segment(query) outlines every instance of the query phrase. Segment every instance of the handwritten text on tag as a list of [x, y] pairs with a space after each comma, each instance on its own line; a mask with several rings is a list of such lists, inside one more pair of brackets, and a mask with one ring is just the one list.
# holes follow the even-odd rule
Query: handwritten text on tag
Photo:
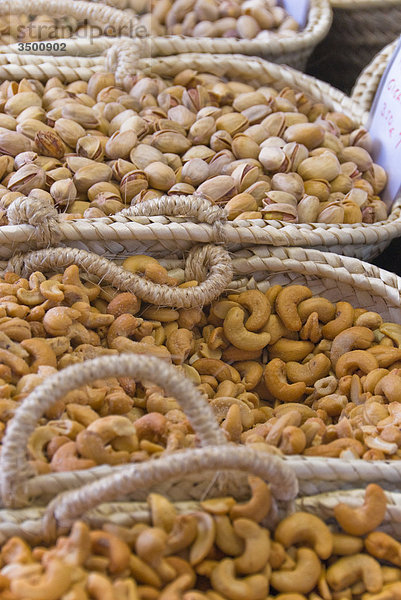
[[286, 10], [299, 24], [302, 29], [306, 26], [309, 9], [310, 0], [283, 0], [282, 5]]
[[372, 106], [368, 124], [368, 128], [373, 140], [373, 159], [386, 170], [388, 175], [388, 182], [382, 197], [389, 207], [393, 203], [401, 187], [401, 40], [383, 76]]

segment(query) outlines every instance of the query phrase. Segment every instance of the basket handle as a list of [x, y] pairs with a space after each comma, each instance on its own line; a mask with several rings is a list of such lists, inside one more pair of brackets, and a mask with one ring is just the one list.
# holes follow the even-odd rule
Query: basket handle
[[[44, 517], [44, 529], [47, 536], [54, 537], [58, 526], [67, 527], [84, 513], [100, 503], [112, 501], [118, 497], [123, 497], [137, 490], [147, 490], [157, 484], [181, 477], [185, 488], [186, 476], [204, 471], [218, 471], [231, 470], [252, 473], [270, 483], [271, 491], [275, 499], [286, 502], [292, 501], [296, 497], [298, 490], [297, 478], [292, 470], [281, 457], [242, 446], [227, 445], [180, 451], [170, 455], [161, 456], [158, 460], [128, 466], [124, 471], [111, 475], [72, 491], [61, 494], [51, 502]], [[231, 481], [234, 475], [230, 474]]]
[[189, 308], [208, 304], [222, 293], [230, 283], [232, 279], [232, 269], [230, 255], [221, 246], [206, 245], [193, 248], [189, 253], [186, 262], [185, 271], [188, 279], [195, 279], [199, 282], [197, 286], [185, 288], [171, 287], [165, 284], [156, 284], [124, 269], [105, 258], [84, 250], [72, 248], [49, 248], [14, 256], [7, 264], [6, 271], [11, 271], [26, 276], [37, 270], [58, 270], [73, 264], [77, 264], [88, 273], [97, 276], [103, 281], [119, 289], [131, 292], [147, 302], [154, 304], [182, 308]]
[[186, 414], [202, 446], [226, 444], [226, 437], [219, 427], [211, 408], [191, 381], [170, 365], [154, 357], [128, 354], [123, 354], [118, 356], [104, 356], [68, 367], [48, 378], [31, 392], [17, 409], [13, 418], [10, 422], [3, 440], [2, 457], [2, 472], [0, 476], [2, 496], [5, 506], [20, 505], [26, 502], [24, 484], [31, 471], [26, 455], [26, 442], [35, 429], [37, 422], [52, 405], [71, 391], [97, 379], [127, 376], [151, 381], [164, 388], [168, 395], [175, 397]]

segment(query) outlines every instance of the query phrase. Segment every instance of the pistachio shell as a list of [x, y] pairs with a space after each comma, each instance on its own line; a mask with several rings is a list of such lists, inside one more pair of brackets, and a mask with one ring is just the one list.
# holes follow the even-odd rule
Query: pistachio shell
[[205, 196], [209, 199], [217, 203], [225, 203], [238, 193], [238, 191], [235, 185], [233, 178], [229, 176], [216, 176], [202, 183], [197, 189], [197, 193]]
[[144, 171], [148, 179], [149, 185], [153, 188], [163, 191], [168, 191], [176, 182], [176, 177], [174, 171], [168, 166], [161, 162], [155, 162], [150, 164], [145, 167]]
[[325, 136], [324, 130], [316, 123], [300, 123], [289, 126], [284, 133], [284, 139], [288, 142], [296, 142], [302, 144], [311, 150], [321, 145]]
[[330, 182], [340, 173], [340, 164], [336, 156], [327, 150], [318, 156], [313, 156], [302, 161], [298, 167], [298, 172], [304, 180], [316, 178], [320, 178], [325, 179]]

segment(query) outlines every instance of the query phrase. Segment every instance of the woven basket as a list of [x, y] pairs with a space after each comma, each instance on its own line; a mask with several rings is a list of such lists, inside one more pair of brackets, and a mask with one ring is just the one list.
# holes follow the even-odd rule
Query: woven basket
[[359, 103], [363, 110], [369, 111], [372, 105], [374, 98], [382, 77], [397, 45], [398, 39], [384, 48], [376, 55], [372, 61], [362, 72], [358, 78], [352, 92], [351, 98]]
[[[224, 241], [230, 249], [257, 244], [266, 244], [274, 246], [300, 246], [332, 251], [368, 260], [380, 254], [401, 231], [400, 209], [397, 200], [387, 220], [373, 224], [332, 225], [326, 224], [290, 224], [279, 221], [260, 220], [225, 222], [225, 213], [215, 206], [208, 209], [204, 201], [190, 197], [168, 196], [156, 201], [145, 202], [104, 219], [86, 219], [63, 222], [52, 207], [48, 208], [31, 200], [14, 202], [8, 212], [9, 226], [0, 227], [0, 258], [8, 258], [17, 249], [24, 251], [37, 247], [58, 244], [74, 245], [101, 253], [122, 255], [141, 244], [152, 251], [190, 247], [193, 242]], [[153, 59], [140, 59], [131, 42], [123, 42], [110, 48], [106, 57], [90, 58], [48, 58], [11, 55], [0, 55], [0, 79], [34, 77], [43, 81], [53, 76], [69, 81], [79, 78], [88, 79], [94, 72], [110, 69], [120, 82], [127, 73], [132, 73], [137, 68], [151, 69], [153, 73], [160, 75], [173, 75], [183, 69], [190, 68], [235, 78], [258, 85], [264, 84], [282, 87], [287, 85], [306, 92], [318, 101], [324, 101], [332, 110], [343, 111], [354, 118], [357, 123], [363, 124], [368, 115], [354, 102], [330, 86], [291, 69], [258, 59], [235, 55], [231, 56], [199, 54], [190, 54]], [[214, 224], [219, 224], [218, 232]]]
[[[264, 291], [273, 284], [307, 284], [315, 295], [322, 294], [333, 302], [345, 300], [358, 307], [379, 312], [385, 320], [401, 322], [400, 296], [401, 278], [359, 260], [313, 250], [283, 248], [279, 249], [256, 247], [233, 253], [234, 280], [229, 284], [228, 263], [221, 262], [220, 274], [227, 277], [213, 293], [216, 297], [225, 287], [234, 292], [257, 288]], [[118, 358], [105, 357], [103, 362], [86, 363], [62, 371], [38, 387], [25, 399], [7, 431], [3, 444], [2, 480], [0, 479], [4, 505], [11, 506], [26, 502], [26, 498], [35, 498], [35, 504], [43, 504], [62, 491], [78, 487], [87, 482], [125, 468], [105, 465], [88, 471], [67, 472], [31, 477], [24, 452], [29, 433], [50, 402], [63, 395], [66, 391], [97, 377], [106, 377], [106, 369], [111, 369], [115, 374], [127, 364]], [[293, 469], [299, 481], [301, 494], [314, 494], [338, 489], [340, 480], [343, 489], [361, 486], [372, 480], [390, 490], [399, 488], [401, 480], [401, 461], [368, 461], [352, 459], [334, 459], [297, 456], [289, 456], [284, 458]], [[51, 249], [15, 257], [9, 262], [7, 270], [26, 276], [37, 270], [53, 272], [74, 263], [80, 264], [84, 270], [88, 269], [118, 288], [138, 293], [127, 273], [104, 259], [88, 255], [82, 251], [67, 249]], [[209, 414], [205, 437], [199, 437], [209, 444], [221, 439], [221, 434], [203, 401], [196, 396], [196, 405], [201, 406], [202, 417]], [[205, 251], [201, 249], [191, 254], [187, 262], [188, 277], [200, 280], [205, 276], [202, 272]], [[160, 262], [170, 268], [181, 267], [183, 262], [166, 255]], [[191, 301], [200, 305], [211, 300], [199, 295], [199, 289]], [[149, 301], [177, 306], [177, 299], [160, 300], [154, 298]], [[210, 293], [215, 273], [212, 269], [208, 280]], [[216, 264], [221, 255], [214, 250], [213, 254]], [[178, 292], [190, 293], [189, 288]], [[100, 373], [96, 370], [100, 363]], [[181, 406], [186, 407], [185, 399]]]
[[[330, 28], [332, 20], [332, 13], [329, 0], [310, 0], [310, 7], [305, 28], [292, 37], [278, 33], [273, 35], [269, 41], [226, 38], [212, 38], [202, 37], [196, 38], [174, 35], [152, 36], [151, 47], [151, 56], [166, 56], [192, 52], [210, 52], [216, 54], [239, 54], [264, 57], [264, 59], [281, 64], [285, 64], [303, 71], [308, 59], [316, 45], [326, 36]], [[127, 7], [127, 0], [104, 0], [105, 4], [119, 9]], [[125, 12], [126, 17], [134, 15], [133, 11], [129, 9]]]
[[356, 79], [361, 71], [382, 48], [394, 40], [401, 32], [401, 0], [331, 0], [333, 11], [333, 20], [332, 27], [327, 37], [319, 44], [311, 58], [310, 68], [314, 75], [349, 93]]
[[[32, 51], [32, 45], [28, 53], [66, 56], [86, 56], [97, 55], [111, 45], [99, 39], [98, 35], [109, 35], [115, 37], [128, 34], [127, 15], [109, 6], [91, 3], [85, 0], [77, 0], [67, 3], [60, 0], [3, 0], [0, 4], [0, 15], [20, 14], [39, 15], [44, 14], [56, 17], [69, 16], [86, 23], [88, 27], [92, 27], [92, 34], [86, 33], [81, 38], [79, 34], [72, 38], [46, 40], [53, 45], [51, 51], [47, 48]], [[0, 47], [0, 54], [13, 52], [24, 55], [24, 50], [21, 51], [20, 44], [17, 43]], [[59, 46], [63, 43], [63, 47], [56, 50], [54, 46], [55, 41]], [[134, 14], [131, 19], [134, 24], [136, 20]]]

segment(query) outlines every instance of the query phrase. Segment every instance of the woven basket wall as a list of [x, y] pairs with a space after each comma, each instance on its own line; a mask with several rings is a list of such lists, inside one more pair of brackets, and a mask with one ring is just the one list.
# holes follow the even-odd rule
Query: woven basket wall
[[[327, 34], [330, 28], [332, 20], [332, 12], [329, 0], [310, 0], [310, 7], [306, 25], [296, 36], [290, 37], [284, 34], [276, 33], [268, 42], [260, 40], [251, 40], [228, 38], [195, 38], [175, 35], [157, 36], [152, 37], [151, 46], [151, 56], [167, 56], [190, 52], [210, 52], [216, 54], [242, 54], [262, 57], [275, 63], [286, 64], [300, 70], [305, 70], [307, 60], [316, 46]], [[104, 3], [119, 9], [129, 6], [128, 0], [105, 0]], [[125, 13], [125, 18], [135, 19], [135, 12], [129, 9]]]
[[[234, 292], [257, 288], [265, 292], [272, 285], [307, 284], [315, 295], [322, 295], [334, 302], [345, 300], [358, 307], [376, 311], [387, 321], [401, 322], [401, 278], [395, 275], [358, 260], [313, 250], [255, 247], [235, 253], [232, 257], [234, 278], [227, 288]], [[0, 484], [3, 503], [9, 506], [23, 505], [27, 498], [35, 498], [35, 504], [43, 504], [62, 491], [79, 487], [85, 483], [126, 468], [122, 466], [111, 467], [106, 465], [78, 472], [65, 472], [34, 476], [26, 463], [25, 450], [28, 434], [26, 427], [33, 429], [45, 409], [44, 403], [56, 398], [56, 391], [63, 385], [64, 393], [76, 385], [71, 374], [60, 371], [53, 384], [50, 379], [36, 388], [35, 392], [25, 399], [15, 417], [3, 443]], [[285, 460], [298, 477], [301, 493], [309, 495], [338, 489], [340, 480], [342, 490], [363, 486], [374, 480], [390, 491], [399, 489], [401, 478], [401, 461], [367, 461], [359, 459], [344, 459], [298, 456], [286, 456]], [[82, 265], [82, 272], [96, 273], [106, 282], [112, 282], [117, 288], [138, 293], [127, 273], [107, 263], [105, 259], [69, 249], [51, 249], [14, 257], [8, 264], [7, 270], [14, 271], [25, 276], [39, 269], [43, 272], [56, 272], [71, 264]], [[220, 432], [206, 404], [196, 415], [209, 418], [209, 425], [202, 430], [203, 445], [217, 444]], [[182, 260], [165, 252], [161, 262], [168, 268], [184, 267]], [[85, 363], [85, 368], [80, 376], [99, 377], [98, 371], [90, 371], [89, 363]], [[175, 301], [164, 298], [161, 302], [166, 306], [176, 306]], [[194, 295], [195, 301], [200, 290], [189, 288]], [[219, 295], [222, 288], [217, 286], [214, 296]], [[17, 490], [23, 491], [22, 500]], [[194, 402], [202, 405], [202, 399]], [[228, 270], [226, 265], [220, 273]], [[23, 415], [28, 411], [29, 418]]]
[[[100, 253], [125, 254], [139, 243], [153, 251], [190, 247], [193, 242], [225, 242], [231, 250], [259, 243], [277, 246], [299, 246], [331, 251], [368, 260], [381, 253], [394, 237], [401, 235], [400, 209], [396, 201], [387, 220], [373, 224], [332, 225], [326, 224], [290, 224], [279, 221], [245, 220], [226, 223], [224, 212], [213, 206], [210, 218], [206, 216], [207, 211], [200, 211], [195, 197], [178, 198], [170, 196], [156, 202], [145, 202], [108, 218], [60, 222], [54, 210], [49, 212], [44, 221], [52, 226], [39, 227], [38, 208], [29, 200], [22, 211], [13, 208], [13, 216], [9, 215], [10, 226], [0, 227], [0, 258], [8, 258], [17, 248], [22, 251], [55, 243], [74, 245]], [[239, 55], [212, 55], [196, 53], [150, 59], [138, 59], [129, 41], [110, 48], [106, 56], [78, 58], [74, 57], [55, 57], [0, 55], [0, 79], [17, 79], [35, 77], [43, 81], [55, 75], [65, 81], [73, 81], [80, 78], [88, 80], [93, 73], [108, 69], [116, 73], [117, 81], [138, 68], [149, 69], [157, 75], [171, 76], [187, 68], [213, 72], [223, 77], [233, 78], [256, 85], [265, 84], [281, 88], [287, 85], [303, 91], [318, 101], [323, 101], [333, 110], [352, 116], [356, 124], [363, 124], [368, 116], [358, 104], [330, 86], [289, 68], [255, 58], [250, 59]], [[97, 43], [102, 44], [106, 38], [100, 38]]]
[[315, 76], [329, 82], [336, 87], [350, 93], [358, 75], [381, 49], [395, 39], [401, 32], [401, 0], [331, 0], [333, 11], [333, 21], [331, 29], [327, 36], [316, 48], [310, 60], [308, 71]]
[[357, 101], [363, 110], [369, 111], [374, 100], [379, 84], [393, 53], [397, 47], [398, 40], [395, 40], [380, 51], [366, 67], [359, 76], [352, 91], [351, 97], [356, 103]]

